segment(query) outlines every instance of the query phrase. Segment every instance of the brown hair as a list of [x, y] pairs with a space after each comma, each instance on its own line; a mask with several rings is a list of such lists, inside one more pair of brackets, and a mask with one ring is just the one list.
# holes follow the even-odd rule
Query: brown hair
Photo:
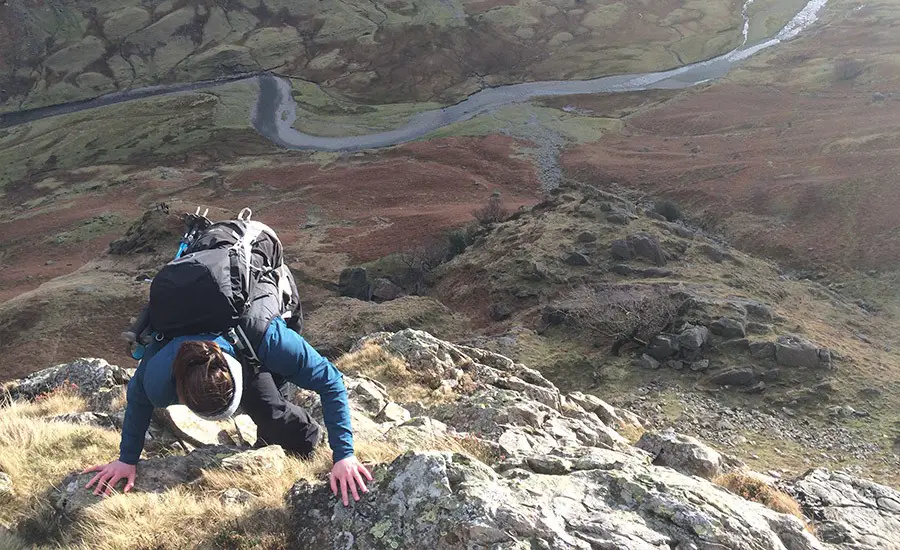
[[223, 410], [229, 405], [235, 390], [234, 381], [230, 372], [223, 352], [215, 342], [207, 341], [185, 341], [180, 347], [172, 366], [173, 375], [179, 400], [194, 412], [203, 415], [211, 415]]

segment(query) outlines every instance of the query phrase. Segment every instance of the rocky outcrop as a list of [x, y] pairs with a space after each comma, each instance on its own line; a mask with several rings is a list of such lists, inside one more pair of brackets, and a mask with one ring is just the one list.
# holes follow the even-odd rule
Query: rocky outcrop
[[34, 373], [13, 383], [7, 388], [13, 398], [33, 399], [41, 394], [50, 392], [66, 386], [87, 398], [92, 398], [103, 390], [110, 390], [128, 382], [133, 372], [111, 364], [102, 359], [92, 358], [80, 358], [70, 363], [57, 365]]
[[[347, 509], [333, 497], [327, 482], [298, 481], [286, 497], [296, 547], [379, 549], [428, 548], [669, 549], [824, 550], [830, 547], [816, 539], [798, 519], [745, 500], [708, 480], [742, 465], [693, 438], [670, 431], [645, 433], [634, 447], [621, 433], [639, 434], [645, 424], [633, 414], [612, 406], [595, 396], [577, 392], [564, 395], [540, 373], [499, 354], [443, 341], [423, 331], [407, 330], [374, 334], [359, 341], [354, 349], [377, 345], [403, 362], [410, 375], [427, 381], [433, 392], [426, 400], [396, 398], [382, 383], [363, 377], [345, 377], [357, 440], [375, 440], [412, 450], [389, 463], [374, 465], [370, 492]], [[889, 548], [869, 545], [875, 534], [887, 533], [884, 540], [897, 542], [897, 492], [861, 480], [829, 474], [808, 475], [792, 488], [812, 516], [830, 528], [828, 541], [857, 541], [847, 548]], [[183, 456], [160, 456], [139, 462], [135, 491], [159, 492], [198, 481], [203, 470], [217, 468], [250, 474], [285, 470], [285, 452], [277, 445], [248, 451], [230, 445], [202, 447]], [[72, 518], [99, 499], [83, 487], [93, 474], [71, 474], [48, 498], [61, 516]], [[679, 349], [702, 347], [709, 333], [690, 326], [675, 339]], [[220, 495], [223, 503], [236, 506], [256, 497], [236, 488]], [[301, 392], [296, 398], [317, 415], [316, 402]], [[840, 498], [850, 499], [851, 511]]]
[[377, 470], [370, 494], [348, 509], [336, 503], [327, 486], [300, 481], [291, 490], [287, 498], [298, 547], [375, 549], [540, 548], [571, 549], [616, 548], [642, 550], [669, 548], [727, 548], [735, 550], [781, 549], [825, 549], [796, 519], [744, 500], [703, 480], [619, 456], [583, 462], [584, 469], [546, 469], [546, 457], [534, 457], [539, 469], [555, 473], [538, 473], [526, 468], [513, 468], [499, 474], [480, 462], [456, 453], [410, 453]]
[[788, 489], [802, 505], [805, 512], [815, 523], [817, 535], [822, 541], [835, 544], [846, 550], [883, 550], [900, 548], [900, 492], [885, 486], [853, 477], [847, 474], [819, 469], [815, 469], [808, 472], [794, 483], [789, 485]]

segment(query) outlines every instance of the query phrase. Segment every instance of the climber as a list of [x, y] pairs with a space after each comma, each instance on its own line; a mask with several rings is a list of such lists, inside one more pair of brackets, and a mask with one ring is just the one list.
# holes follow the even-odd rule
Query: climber
[[151, 333], [137, 369], [128, 386], [127, 403], [118, 460], [84, 469], [83, 473], [96, 472], [85, 488], [96, 486], [94, 493], [109, 495], [120, 481], [125, 479], [124, 492], [129, 492], [135, 484], [136, 469], [154, 409], [181, 403], [203, 418], [214, 420], [228, 419], [240, 408], [258, 425], [257, 445], [279, 444], [288, 452], [307, 458], [321, 439], [319, 426], [304, 409], [288, 401], [283, 392], [287, 381], [319, 393], [334, 464], [330, 476], [331, 491], [348, 506], [350, 496], [358, 502], [360, 493], [368, 492], [365, 481], [373, 479], [367, 469], [355, 458], [349, 407], [341, 373], [299, 335], [299, 297], [291, 272], [283, 265], [281, 243], [271, 229], [246, 217], [208, 225], [194, 237], [189, 245], [158, 273], [151, 284], [148, 310], [149, 329], [135, 328], [127, 334]]

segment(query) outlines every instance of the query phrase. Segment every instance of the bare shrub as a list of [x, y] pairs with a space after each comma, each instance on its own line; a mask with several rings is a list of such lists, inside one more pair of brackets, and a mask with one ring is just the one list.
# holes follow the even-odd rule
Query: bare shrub
[[485, 206], [473, 211], [473, 215], [480, 224], [487, 225], [504, 221], [509, 215], [508, 211], [503, 207], [500, 194], [494, 193], [489, 199]]
[[853, 81], [865, 71], [865, 67], [863, 63], [857, 59], [847, 58], [842, 58], [835, 61], [834, 72], [836, 80], [841, 81]]
[[654, 211], [658, 214], [666, 218], [667, 221], [672, 222], [678, 221], [682, 218], [682, 214], [677, 204], [672, 201], [665, 200], [663, 201], [659, 201], [654, 204]]
[[674, 322], [681, 303], [670, 294], [654, 289], [646, 289], [614, 285], [605, 285], [599, 288], [581, 287], [571, 292], [560, 309], [564, 312], [567, 322], [597, 337], [612, 339], [616, 342], [614, 352], [627, 342], [635, 342], [645, 346], [652, 337], [663, 331]]

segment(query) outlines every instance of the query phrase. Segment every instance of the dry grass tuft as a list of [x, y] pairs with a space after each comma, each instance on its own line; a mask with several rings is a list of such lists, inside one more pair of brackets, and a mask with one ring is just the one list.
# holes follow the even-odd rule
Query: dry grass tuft
[[109, 461], [117, 453], [119, 438], [118, 433], [91, 426], [83, 426], [45, 421], [41, 418], [85, 409], [85, 400], [70, 392], [54, 392], [33, 403], [14, 402], [0, 409], [0, 469], [13, 479], [14, 493], [11, 500], [0, 507], [0, 524], [12, 524], [24, 517], [33, 516], [38, 510], [45, 508], [44, 495], [67, 475], [88, 465]]
[[713, 480], [714, 483], [729, 490], [745, 499], [762, 504], [775, 511], [797, 517], [811, 533], [812, 530], [803, 513], [800, 505], [793, 497], [758, 478], [741, 472], [731, 472], [718, 477]]
[[417, 401], [433, 404], [439, 402], [445, 402], [453, 398], [452, 394], [435, 394], [436, 381], [425, 375], [410, 370], [403, 359], [388, 352], [376, 344], [368, 343], [356, 352], [346, 354], [339, 358], [335, 364], [340, 371], [355, 376], [363, 376], [376, 380], [385, 385], [391, 397], [400, 403], [407, 403]]

